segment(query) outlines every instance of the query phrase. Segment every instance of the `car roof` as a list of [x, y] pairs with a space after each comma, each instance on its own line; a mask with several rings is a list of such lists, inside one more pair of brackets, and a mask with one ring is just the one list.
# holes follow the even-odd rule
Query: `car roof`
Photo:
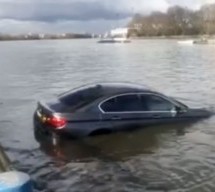
[[67, 95], [69, 95], [80, 92], [87, 95], [88, 94], [94, 94], [102, 96], [100, 97], [107, 96], [111, 96], [111, 95], [127, 93], [132, 92], [155, 92], [150, 88], [146, 86], [134, 83], [126, 82], [102, 82], [98, 83], [93, 83], [78, 87], [68, 91], [60, 95], [59, 96], [59, 97], [63, 97]]

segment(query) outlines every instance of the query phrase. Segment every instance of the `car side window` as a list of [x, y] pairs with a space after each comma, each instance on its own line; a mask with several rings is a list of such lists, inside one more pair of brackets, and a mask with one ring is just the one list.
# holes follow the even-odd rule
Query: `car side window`
[[102, 104], [101, 106], [100, 106], [103, 111], [106, 112], [115, 112], [116, 110], [116, 100], [117, 99], [113, 98], [111, 99], [110, 99], [106, 101], [103, 103]]
[[142, 109], [141, 107], [140, 98], [135, 94], [131, 95], [128, 95], [118, 96], [114, 98], [110, 99], [106, 101], [100, 106], [103, 111], [106, 112], [128, 112], [141, 111]]
[[144, 96], [144, 94], [140, 96], [141, 100], [141, 104], [143, 111], [170, 111], [174, 109], [175, 107], [175, 105], [169, 101], [159, 96], [155, 95], [145, 94]]

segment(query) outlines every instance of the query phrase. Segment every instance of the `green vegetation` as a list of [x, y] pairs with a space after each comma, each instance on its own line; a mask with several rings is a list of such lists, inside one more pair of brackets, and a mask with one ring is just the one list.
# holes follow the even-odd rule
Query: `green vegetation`
[[132, 20], [128, 25], [131, 30], [130, 35], [143, 36], [168, 36], [191, 35], [201, 35], [205, 34], [207, 35], [211, 35], [215, 34], [215, 4], [210, 4], [203, 6], [200, 10], [194, 11], [190, 10], [190, 9], [178, 6], [170, 7], [166, 13], [158, 12], [154, 12], [146, 16], [138, 14], [134, 16]]

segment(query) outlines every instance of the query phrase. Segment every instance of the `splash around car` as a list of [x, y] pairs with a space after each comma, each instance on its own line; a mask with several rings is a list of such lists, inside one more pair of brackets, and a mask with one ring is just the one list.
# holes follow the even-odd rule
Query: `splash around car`
[[34, 116], [34, 130], [43, 133], [53, 133], [59, 135], [63, 135], [70, 136], [74, 138], [79, 138], [96, 135], [122, 131], [132, 130], [138, 128], [143, 128], [147, 126], [179, 122], [194, 121], [210, 117], [212, 112], [203, 108], [194, 109], [189, 107], [173, 98], [151, 89], [145, 86], [129, 83], [96, 83], [76, 88], [62, 94], [50, 101], [39, 101]]

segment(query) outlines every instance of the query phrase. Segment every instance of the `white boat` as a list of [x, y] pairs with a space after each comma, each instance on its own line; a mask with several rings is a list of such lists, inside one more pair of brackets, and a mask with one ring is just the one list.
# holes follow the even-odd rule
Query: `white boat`
[[190, 45], [194, 44], [194, 40], [184, 40], [182, 41], [178, 41], [178, 44], [189, 45]]
[[129, 39], [125, 38], [115, 38], [109, 37], [111, 38], [102, 38], [97, 42], [100, 43], [127, 43], [131, 42]]
[[203, 38], [196, 40], [192, 43], [197, 44], [209, 44], [209, 43], [208, 39], [204, 38]]
[[188, 40], [178, 41], [179, 44], [185, 44], [183, 45], [187, 44], [185, 45], [199, 44], [203, 44], [201, 45], [208, 44], [214, 44], [215, 42], [214, 40], [209, 40], [209, 39], [205, 37], [201, 37], [203, 38], [199, 38], [194, 40]]
[[118, 29], [111, 30], [110, 33], [106, 33], [98, 42], [99, 43], [127, 43], [131, 42], [129, 38], [128, 40], [128, 28], [116, 28]]

